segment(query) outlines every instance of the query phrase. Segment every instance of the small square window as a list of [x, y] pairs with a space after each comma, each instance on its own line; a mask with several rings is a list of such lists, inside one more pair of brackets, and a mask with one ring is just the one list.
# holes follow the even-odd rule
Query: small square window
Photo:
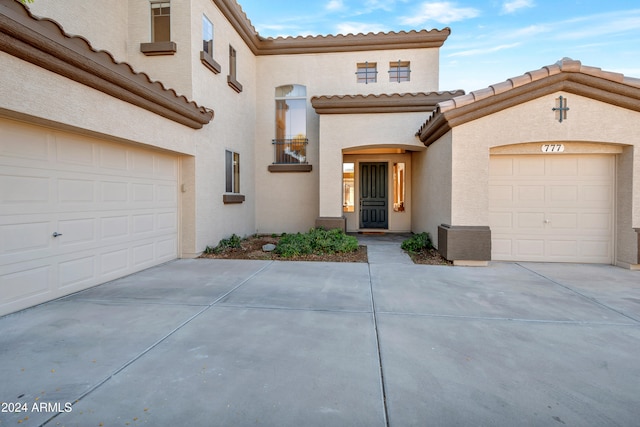
[[357, 78], [357, 83], [365, 83], [365, 84], [377, 82], [377, 63], [372, 63], [367, 62], [363, 63], [358, 63], [356, 72]]
[[406, 82], [410, 81], [410, 61], [400, 61], [392, 62], [389, 65], [389, 82]]

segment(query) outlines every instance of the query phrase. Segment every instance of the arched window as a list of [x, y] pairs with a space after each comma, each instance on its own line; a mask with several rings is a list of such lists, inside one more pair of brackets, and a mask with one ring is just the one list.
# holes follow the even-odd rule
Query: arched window
[[306, 96], [306, 87], [301, 85], [285, 85], [276, 88], [275, 93], [276, 112], [275, 123], [275, 138], [273, 141], [275, 148], [275, 158], [274, 163], [278, 164], [301, 163], [307, 163], [306, 158], [307, 131], [306, 126], [307, 101]]

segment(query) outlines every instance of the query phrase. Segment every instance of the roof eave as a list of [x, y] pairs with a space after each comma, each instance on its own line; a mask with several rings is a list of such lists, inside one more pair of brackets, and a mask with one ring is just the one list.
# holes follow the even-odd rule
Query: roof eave
[[[540, 97], [561, 91], [591, 98], [603, 102], [631, 110], [640, 112], [640, 88], [615, 81], [579, 72], [562, 72], [513, 88], [509, 90], [452, 108], [437, 109], [426, 121], [416, 134], [425, 145], [429, 146], [447, 132], [455, 127]], [[456, 99], [448, 102], [455, 104]], [[473, 92], [464, 97], [473, 96]]]
[[191, 102], [171, 89], [166, 89], [161, 83], [152, 81], [145, 73], [135, 73], [129, 64], [116, 62], [109, 52], [94, 50], [85, 38], [67, 35], [60, 25], [52, 20], [35, 18], [26, 7], [12, 0], [0, 0], [0, 49], [16, 57], [117, 98], [197, 130], [212, 120], [214, 111]]

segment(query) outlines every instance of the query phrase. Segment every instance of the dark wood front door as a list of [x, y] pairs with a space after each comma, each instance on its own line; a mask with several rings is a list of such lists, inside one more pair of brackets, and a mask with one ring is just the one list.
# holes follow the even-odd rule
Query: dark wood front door
[[387, 163], [360, 163], [360, 228], [380, 228], [384, 229], [388, 228], [388, 200]]

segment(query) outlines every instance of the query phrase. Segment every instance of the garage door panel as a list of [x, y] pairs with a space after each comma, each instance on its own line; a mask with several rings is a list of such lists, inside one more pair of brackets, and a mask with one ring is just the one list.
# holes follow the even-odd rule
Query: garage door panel
[[518, 197], [517, 202], [519, 206], [539, 206], [540, 202], [544, 202], [545, 198], [545, 187], [538, 185], [517, 185], [518, 192], [517, 190]]
[[81, 283], [91, 284], [95, 282], [96, 276], [96, 256], [92, 255], [87, 256], [83, 256], [63, 261], [58, 264], [58, 280], [59, 288], [63, 289], [67, 287]]
[[576, 185], [559, 185], [554, 183], [549, 187], [550, 195], [549, 199], [550, 203], [550, 206], [565, 206], [568, 204], [575, 204], [576, 201], [578, 201], [579, 187]]
[[516, 238], [515, 242], [516, 250], [517, 250], [516, 255], [519, 256], [529, 256], [540, 257], [544, 255], [545, 250], [545, 241], [542, 239]]
[[95, 167], [94, 152], [94, 144], [88, 142], [86, 138], [84, 139], [72, 136], [59, 134], [56, 138], [56, 161], [60, 164], [70, 164], [79, 165], [91, 168]]
[[[490, 210], [489, 217], [492, 234], [492, 259], [503, 260], [579, 262], [611, 263], [613, 256], [614, 157], [610, 155], [581, 155], [551, 154], [538, 155], [492, 156], [490, 167], [489, 200]], [[513, 165], [513, 175], [507, 181], [502, 174], [508, 173], [510, 161]], [[517, 194], [517, 200], [509, 200], [508, 194]], [[508, 220], [509, 214], [515, 219], [511, 224]]]
[[514, 174], [521, 177], [536, 177], [545, 176], [545, 163], [544, 159], [533, 156], [529, 157], [521, 157], [514, 159], [515, 163]]
[[73, 218], [75, 219], [61, 220], [59, 221], [55, 231], [63, 235], [56, 238], [58, 243], [62, 247], [96, 241], [98, 233], [96, 231], [98, 228], [98, 219], [94, 218]]
[[540, 159], [543, 160], [547, 163], [548, 172], [547, 176], [554, 177], [570, 177], [578, 175], [578, 159], [575, 157], [560, 155], [561, 156], [542, 158]]
[[[178, 157], [157, 151], [54, 131], [0, 119], [0, 137], [10, 136], [10, 143], [0, 145], [0, 253], [0, 315], [92, 286], [176, 258], [178, 245]], [[62, 233], [59, 237], [52, 237], [53, 232]]]
[[48, 232], [50, 226], [50, 222], [43, 222], [25, 223], [20, 223], [0, 225], [0, 253], [4, 255], [6, 254], [19, 255], [24, 252], [48, 248], [50, 243]]
[[5, 307], [10, 303], [47, 294], [53, 286], [50, 279], [52, 267], [49, 265], [41, 265], [37, 266], [29, 265], [20, 270], [3, 273], [0, 268], [0, 291], [2, 295], [2, 299], [0, 303], [0, 312], [3, 312], [3, 304]]
[[608, 256], [611, 250], [611, 243], [607, 240], [584, 240], [580, 242], [580, 252], [581, 256], [590, 258], [597, 259]]
[[544, 219], [545, 215], [541, 212], [518, 212], [516, 215], [517, 220], [516, 223], [517, 228], [533, 230], [542, 230], [544, 227]]
[[548, 217], [549, 225], [548, 229], [555, 233], [569, 230], [573, 231], [579, 229], [579, 220], [578, 222], [579, 215], [576, 213], [554, 213], [552, 212], [544, 217]]
[[104, 203], [122, 203], [128, 201], [128, 192], [129, 194], [128, 185], [126, 182], [104, 181], [100, 183], [100, 188], [101, 190], [99, 200]]
[[50, 200], [50, 191], [49, 187], [50, 179], [46, 177], [19, 175], [10, 176], [2, 175], [0, 178], [0, 201], [3, 205], [3, 212], [5, 208], [9, 209], [10, 205], [14, 205], [27, 203], [30, 205], [23, 210], [28, 211], [33, 209], [32, 204], [37, 203], [48, 203]]
[[128, 153], [126, 148], [122, 146], [110, 144], [110, 145], [102, 144], [98, 150], [98, 163], [101, 169], [109, 169], [122, 172], [128, 170]]
[[501, 229], [509, 229], [513, 227], [513, 212], [491, 212], [489, 216], [491, 225], [493, 223], [492, 231], [497, 231]]

